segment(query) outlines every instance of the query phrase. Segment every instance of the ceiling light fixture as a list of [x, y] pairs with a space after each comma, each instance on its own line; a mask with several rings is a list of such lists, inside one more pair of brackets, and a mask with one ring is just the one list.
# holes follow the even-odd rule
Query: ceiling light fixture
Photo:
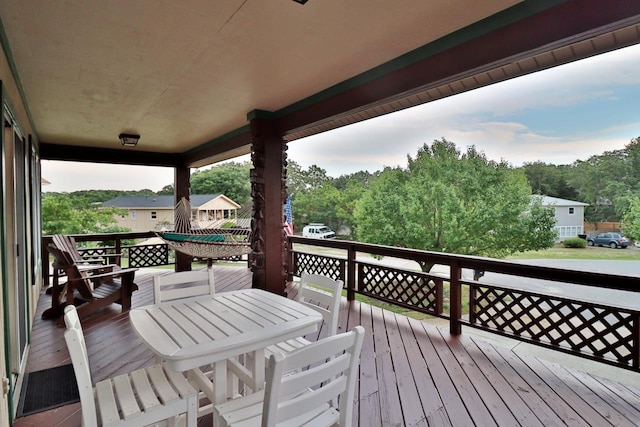
[[140, 135], [128, 134], [122, 133], [118, 136], [123, 146], [135, 147], [140, 139]]
[[293, 0], [297, 3], [304, 5], [308, 0]]

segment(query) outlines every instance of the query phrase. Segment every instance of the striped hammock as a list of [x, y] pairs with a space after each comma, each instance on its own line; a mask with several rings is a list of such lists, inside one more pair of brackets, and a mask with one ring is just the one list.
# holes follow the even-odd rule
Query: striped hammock
[[[218, 259], [236, 257], [251, 253], [249, 240], [250, 229], [246, 227], [241, 227], [250, 221], [246, 218], [225, 219], [217, 222], [213, 221], [208, 222], [206, 227], [202, 229], [202, 224], [193, 222], [191, 208], [189, 202], [183, 197], [175, 208], [175, 231], [156, 232], [157, 236], [163, 240], [169, 247], [175, 250], [197, 258]], [[235, 222], [237, 226], [230, 228], [221, 228], [222, 223]]]

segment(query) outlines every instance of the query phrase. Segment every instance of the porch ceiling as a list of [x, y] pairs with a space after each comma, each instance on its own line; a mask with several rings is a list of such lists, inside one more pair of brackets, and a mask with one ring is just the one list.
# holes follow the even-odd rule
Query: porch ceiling
[[29, 109], [30, 119], [45, 158], [72, 156], [98, 160], [94, 150], [78, 151], [79, 147], [120, 150], [118, 133], [140, 133], [139, 147], [126, 149], [143, 154], [174, 155], [192, 167], [250, 152], [247, 114], [256, 109], [273, 112], [281, 131], [289, 141], [513, 77], [639, 42], [640, 3], [623, 0], [611, 2], [588, 0], [522, 2], [515, 0], [406, 0], [400, 3], [383, 0], [311, 0], [304, 6], [290, 0], [187, 0], [182, 2], [113, 0], [106, 2], [1, 0], [2, 42]]

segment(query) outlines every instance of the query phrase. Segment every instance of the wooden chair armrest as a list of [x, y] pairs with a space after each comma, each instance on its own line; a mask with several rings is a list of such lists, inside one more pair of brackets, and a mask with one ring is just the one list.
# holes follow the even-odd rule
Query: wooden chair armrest
[[77, 281], [89, 279], [92, 280], [102, 278], [117, 277], [125, 274], [132, 273], [139, 270], [139, 268], [128, 268], [126, 269], [121, 269], [103, 273], [99, 274], [94, 274], [86, 277], [80, 278], [74, 278], [69, 281]]

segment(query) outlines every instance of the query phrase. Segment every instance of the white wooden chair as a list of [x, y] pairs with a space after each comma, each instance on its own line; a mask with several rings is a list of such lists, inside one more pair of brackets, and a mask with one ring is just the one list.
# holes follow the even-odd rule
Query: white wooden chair
[[178, 272], [167, 274], [156, 275], [153, 277], [154, 287], [154, 301], [157, 305], [158, 303], [180, 299], [198, 297], [209, 295], [212, 297], [215, 296], [214, 275], [212, 268]]
[[[297, 426], [350, 426], [352, 421], [353, 402], [355, 383], [358, 372], [359, 358], [364, 336], [364, 327], [358, 326], [351, 332], [335, 335], [310, 344], [286, 355], [274, 354], [270, 358], [264, 390], [215, 406], [214, 414], [220, 426], [255, 426], [270, 427], [278, 425]], [[333, 402], [339, 402], [336, 407]]]
[[174, 372], [161, 365], [155, 365], [99, 382], [93, 388], [86, 346], [82, 329], [75, 306], [70, 305], [65, 307], [64, 319], [66, 324], [65, 338], [74, 369], [79, 391], [82, 409], [82, 427], [113, 426], [144, 426], [165, 421], [172, 426], [178, 415], [185, 414], [187, 427], [195, 427], [197, 422], [197, 393], [182, 374]]
[[[323, 317], [324, 322], [326, 329], [326, 336], [331, 336], [337, 334], [339, 310], [343, 287], [343, 281], [339, 280], [334, 280], [326, 276], [306, 273], [302, 273], [300, 283], [296, 300], [319, 312]], [[267, 359], [273, 354], [278, 353], [287, 353], [312, 343], [303, 337], [300, 337], [267, 347], [265, 351], [265, 355]]]

